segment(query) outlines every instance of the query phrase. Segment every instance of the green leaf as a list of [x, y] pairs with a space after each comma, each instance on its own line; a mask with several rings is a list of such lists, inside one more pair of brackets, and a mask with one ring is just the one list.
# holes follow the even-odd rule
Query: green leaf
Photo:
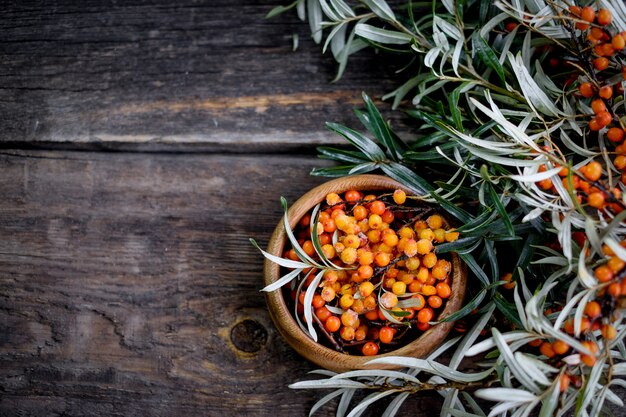
[[371, 41], [384, 44], [395, 44], [399, 45], [411, 43], [412, 38], [411, 36], [401, 32], [381, 29], [371, 25], [363, 23], [358, 23], [355, 27], [355, 34]]
[[280, 5], [275, 7], [272, 9], [266, 14], [265, 18], [268, 19], [283, 13], [295, 7], [301, 0], [297, 0], [292, 3], [288, 5], [284, 6]]
[[497, 56], [490, 46], [487, 43], [480, 35], [477, 30], [472, 37], [472, 41], [475, 51], [480, 59], [487, 67], [493, 69], [499, 77], [502, 84], [506, 83], [504, 68], [500, 63]]
[[517, 314], [517, 309], [515, 305], [505, 300], [503, 296], [499, 293], [497, 291], [494, 295], [493, 299], [498, 309], [505, 317], [508, 320], [519, 328], [523, 328], [523, 325]]
[[373, 161], [377, 162], [385, 160], [385, 154], [375, 142], [358, 132], [339, 124], [335, 123], [327, 122], [326, 125], [329, 129], [339, 134], [355, 146], [369, 158]]
[[491, 280], [489, 278], [478, 264], [473, 256], [469, 253], [465, 253], [463, 254], [459, 254], [459, 256], [467, 265], [470, 269], [479, 279], [485, 286], [489, 286], [491, 284]]
[[329, 159], [337, 161], [344, 162], [359, 164], [368, 161], [361, 152], [345, 150], [337, 148], [327, 147], [319, 147], [317, 148], [320, 158]]
[[362, 92], [362, 96], [365, 103], [369, 117], [369, 120], [372, 132], [375, 136], [388, 150], [388, 155], [392, 160], [397, 161], [402, 158], [402, 152], [403, 150], [399, 143], [397, 143], [392, 135], [387, 123], [383, 120], [382, 116], [368, 95]]
[[315, 168], [311, 170], [310, 174], [313, 176], [321, 176], [325, 177], [336, 178], [350, 175], [350, 171], [351, 172], [355, 165], [345, 165], [341, 166], [338, 166], [326, 168]]
[[502, 203], [498, 194], [492, 184], [488, 182], [488, 188], [491, 199], [494, 204], [496, 209], [500, 216], [510, 236], [515, 236], [515, 232], [510, 218], [506, 209]]
[[429, 193], [433, 189], [431, 184], [408, 168], [396, 162], [391, 162], [386, 164], [382, 164], [380, 167], [387, 175], [403, 184], [416, 194], [422, 196]]
[[435, 249], [435, 253], [440, 254], [449, 252], [453, 252], [470, 247], [476, 243], [477, 241], [481, 240], [481, 237], [475, 236], [473, 237], [464, 237], [452, 242], [448, 242], [436, 245]]
[[442, 323], [456, 321], [461, 319], [472, 313], [483, 301], [487, 292], [486, 289], [482, 289], [473, 298], [460, 309], [443, 319], [438, 322]]

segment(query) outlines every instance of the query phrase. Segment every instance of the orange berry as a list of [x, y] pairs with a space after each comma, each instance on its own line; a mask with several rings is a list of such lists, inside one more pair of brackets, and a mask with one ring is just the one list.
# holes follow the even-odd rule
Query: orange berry
[[368, 219], [368, 224], [370, 228], [375, 230], [380, 228], [383, 222], [383, 221], [382, 217], [378, 214], [373, 213], [372, 215], [371, 213]]
[[599, 162], [595, 161], [591, 162], [585, 166], [586, 168], [584, 174], [588, 181], [596, 181], [601, 178], [602, 172], [602, 166]]
[[418, 312], [417, 317], [419, 323], [428, 323], [433, 319], [434, 315], [434, 314], [433, 310], [429, 307], [425, 307]]
[[342, 326], [340, 330], [340, 336], [343, 340], [347, 341], [351, 341], [354, 340], [355, 336], [355, 329], [351, 327], [346, 326]]
[[604, 30], [598, 27], [592, 27], [589, 33], [588, 37], [591, 38], [596, 41], [601, 41], [603, 38], [605, 34]]
[[599, 317], [602, 313], [600, 304], [596, 301], [589, 301], [585, 307], [584, 312], [589, 318], [593, 319]]
[[582, 96], [586, 98], [590, 98], [594, 96], [594, 90], [592, 84], [589, 82], [582, 82], [579, 87], [579, 91]]
[[601, 45], [603, 56], [608, 57], [612, 56], [615, 52], [614, 48], [613, 48], [611, 43], [605, 43]]
[[596, 17], [596, 13], [594, 9], [593, 8], [589, 6], [584, 6], [586, 7], [583, 7], [581, 12], [580, 15], [581, 19], [589, 23], [593, 23]]
[[606, 9], [600, 9], [598, 12], [597, 16], [597, 20], [598, 24], [602, 26], [606, 26], [610, 24], [612, 20], [612, 15], [610, 11]]
[[320, 320], [323, 324], [330, 316], [331, 318], [332, 314], [325, 306], [315, 310], [316, 315]]
[[605, 198], [603, 193], [601, 192], [593, 192], [588, 195], [588, 199], [587, 201], [589, 205], [590, 206], [598, 209], [602, 209], [604, 207], [605, 203]]
[[571, 13], [577, 17], [580, 17], [582, 12], [582, 7], [573, 5], [569, 7], [570, 14]]
[[626, 156], [624, 155], [618, 155], [614, 160], [613, 162], [616, 168], [622, 170], [625, 168], [626, 168]]
[[336, 193], [328, 193], [326, 197], [326, 202], [329, 206], [333, 206], [342, 202], [342, 200], [340, 196]]
[[596, 116], [596, 119], [599, 125], [599, 126], [604, 127], [610, 124], [612, 120], [612, 118], [611, 114], [607, 111], [601, 111], [603, 112], [599, 112]]
[[336, 316], [332, 315], [325, 321], [324, 326], [326, 330], [332, 333], [338, 331], [341, 326], [341, 320]]
[[364, 344], [361, 351], [364, 356], [373, 356], [377, 354], [379, 350], [379, 346], [375, 343], [370, 341]]
[[604, 339], [609, 340], [611, 340], [615, 338], [617, 334], [615, 327], [609, 324], [606, 324], [601, 327], [601, 333]]
[[352, 214], [356, 220], [360, 221], [366, 218], [368, 214], [368, 209], [361, 205], [356, 205], [353, 209]]
[[594, 59], [593, 63], [596, 70], [601, 71], [609, 67], [609, 60], [605, 57], [599, 57], [595, 59]]
[[598, 98], [599, 99], [596, 99], [592, 100], [591, 105], [592, 111], [593, 109], [594, 114], [598, 114], [598, 113], [607, 111], [607, 108], [603, 100]]
[[445, 300], [451, 296], [451, 290], [450, 285], [444, 282], [440, 282], [436, 284], [437, 295]]
[[429, 296], [427, 301], [429, 306], [435, 309], [438, 308], [442, 306], [443, 302], [442, 298], [436, 295]]
[[621, 271], [626, 265], [626, 264], [623, 260], [616, 256], [612, 256], [606, 264], [613, 273], [617, 273]]
[[386, 208], [384, 202], [380, 201], [381, 200], [376, 200], [371, 203], [369, 209], [370, 207], [370, 212], [378, 215], [382, 215], [385, 211]]
[[439, 215], [436, 214], [429, 216], [426, 221], [429, 227], [434, 230], [443, 227], [443, 218]]
[[542, 343], [539, 349], [540, 353], [542, 354], [548, 358], [553, 358], [556, 354], [553, 349], [551, 344], [549, 342], [545, 342], [543, 343]]
[[541, 339], [534, 339], [528, 342], [529, 347], [530, 346], [533, 347], [537, 347], [541, 346], [543, 342], [542, 341]]
[[591, 131], [597, 131], [601, 130], [603, 126], [601, 126], [596, 118], [594, 118], [589, 121], [588, 126]]
[[391, 259], [390, 254], [385, 252], [377, 252], [375, 256], [374, 261], [376, 265], [380, 267], [384, 267], [388, 265], [390, 263]]
[[555, 353], [559, 355], [563, 355], [567, 353], [569, 351], [570, 347], [567, 343], [561, 340], [557, 340], [552, 343], [552, 348]]
[[347, 247], [341, 252], [340, 257], [341, 261], [348, 265], [351, 265], [355, 263], [357, 259], [357, 250], [351, 247]]
[[397, 295], [392, 292], [385, 292], [380, 298], [380, 302], [382, 306], [386, 309], [390, 309], [394, 308], [397, 304], [398, 303], [398, 299]]
[[569, 386], [570, 384], [571, 378], [566, 374], [562, 374], [560, 377], [559, 382], [559, 386], [560, 392], [565, 392]]
[[582, 341], [581, 344], [586, 348], [593, 353], [593, 355], [581, 354], [580, 356], [581, 362], [590, 367], [591, 367], [595, 364], [597, 359], [596, 358], [595, 353], [596, 353], [598, 349], [597, 345], [593, 342], [589, 341]]
[[373, 268], [369, 265], [361, 265], [357, 270], [359, 277], [363, 280], [371, 278], [373, 274]]
[[360, 292], [363, 297], [368, 297], [373, 292], [375, 288], [374, 284], [369, 281], [367, 281], [360, 284], [359, 289]]
[[405, 294], [407, 286], [404, 282], [400, 281], [396, 281], [392, 286], [392, 290], [393, 294], [400, 296]]
[[596, 267], [594, 271], [594, 275], [599, 282], [603, 283], [608, 282], [612, 280], [614, 275], [613, 271], [606, 265], [601, 265], [597, 267]]
[[611, 127], [607, 132], [607, 138], [611, 141], [617, 143], [621, 142], [624, 136], [624, 130], [618, 127]]
[[620, 296], [621, 294], [621, 285], [618, 283], [611, 283], [607, 288], [607, 292], [611, 297], [616, 298]]
[[362, 197], [362, 193], [356, 190], [350, 190], [345, 193], [344, 197], [347, 202], [354, 202], [359, 201]]
[[390, 343], [393, 339], [395, 332], [391, 327], [385, 326], [379, 330], [379, 339], [381, 343], [385, 343], [386, 344]]
[[601, 98], [608, 99], [609, 99], [612, 97], [613, 93], [613, 88], [609, 85], [605, 85], [600, 88], [598, 94]]
[[344, 311], [341, 316], [341, 321], [343, 325], [347, 327], [351, 327], [355, 329], [360, 325], [360, 321], [359, 316], [356, 312], [351, 309], [347, 309], [349, 310]]
[[406, 200], [406, 193], [402, 190], [398, 190], [395, 190], [393, 194], [393, 199], [396, 204], [404, 204]]

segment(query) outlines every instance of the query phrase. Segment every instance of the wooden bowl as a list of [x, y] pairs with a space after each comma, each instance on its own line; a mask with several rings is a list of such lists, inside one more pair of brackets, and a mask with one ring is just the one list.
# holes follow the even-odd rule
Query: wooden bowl
[[[434, 325], [415, 340], [393, 351], [374, 356], [358, 356], [341, 353], [314, 341], [303, 332], [294, 318], [283, 297], [283, 291], [280, 289], [266, 294], [270, 315], [280, 333], [297, 352], [312, 362], [326, 369], [338, 372], [370, 368], [365, 363], [375, 358], [387, 356], [405, 356], [423, 358], [435, 349], [446, 337], [454, 324], [450, 322]], [[371, 191], [403, 189], [407, 194], [412, 194], [409, 189], [388, 177], [376, 175], [358, 175], [331, 180], [309, 191], [293, 204], [288, 211], [289, 224], [292, 229], [296, 226], [300, 219], [316, 205], [325, 200], [326, 195], [331, 192], [340, 194], [350, 190]], [[451, 288], [452, 292], [438, 318], [445, 318], [459, 309], [462, 304], [466, 287], [466, 268], [456, 254], [450, 254], [452, 266], [451, 276], [452, 280]], [[282, 220], [276, 228], [268, 244], [268, 252], [281, 257], [287, 240]], [[280, 266], [266, 259], [264, 266], [264, 277], [265, 285], [269, 285], [280, 278]]]

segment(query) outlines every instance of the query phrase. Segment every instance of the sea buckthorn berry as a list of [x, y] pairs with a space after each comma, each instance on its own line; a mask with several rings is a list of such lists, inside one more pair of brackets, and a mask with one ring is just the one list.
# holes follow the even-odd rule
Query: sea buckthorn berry
[[374, 295], [370, 295], [363, 298], [363, 306], [366, 312], [371, 311], [376, 309], [377, 305], [376, 297]]
[[412, 239], [415, 237], [415, 233], [411, 228], [404, 226], [406, 227], [402, 227], [398, 232], [398, 234], [400, 238]]
[[581, 362], [590, 367], [591, 367], [596, 363], [597, 359], [595, 355], [598, 349], [597, 346], [594, 342], [588, 341], [582, 341], [581, 344], [588, 350], [592, 352], [592, 355], [585, 354], [581, 354], [580, 356]]
[[597, 14], [597, 20], [598, 24], [602, 26], [606, 26], [610, 24], [612, 20], [612, 15], [610, 11], [606, 9], [600, 9]]
[[398, 299], [397, 295], [391, 292], [385, 292], [380, 298], [380, 302], [382, 306], [386, 309], [391, 309], [395, 307], [398, 303]]
[[400, 281], [396, 281], [392, 286], [392, 290], [393, 294], [400, 296], [405, 295], [407, 286], [404, 282]]
[[428, 227], [428, 226], [425, 220], [417, 220], [414, 224], [413, 229], [417, 232]]
[[559, 389], [561, 393], [566, 391], [570, 385], [571, 379], [567, 374], [562, 374], [559, 379]]
[[329, 244], [326, 244], [322, 246], [322, 252], [327, 259], [331, 259], [335, 257], [336, 255], [336, 251], [333, 245]]
[[603, 193], [601, 192], [593, 192], [588, 195], [588, 199], [587, 201], [589, 205], [590, 206], [595, 208], [600, 209], [604, 208], [605, 204], [605, 197]]
[[446, 230], [445, 238], [446, 242], [452, 242], [458, 240], [460, 233], [455, 231], [453, 230], [455, 229], [451, 229], [447, 231]]
[[341, 326], [341, 320], [336, 316], [332, 315], [325, 321], [324, 326], [326, 330], [332, 333], [338, 331]]
[[379, 242], [381, 238], [381, 231], [377, 230], [369, 230], [367, 233], [367, 239], [368, 239], [370, 243], [374, 244]]
[[601, 333], [604, 339], [608, 340], [612, 340], [616, 337], [617, 333], [617, 332], [614, 326], [609, 324], [606, 324], [601, 327]]
[[589, 33], [588, 37], [597, 41], [601, 41], [605, 35], [605, 34], [604, 30], [598, 27], [592, 27], [589, 32]]
[[618, 283], [611, 283], [607, 288], [607, 292], [611, 297], [616, 298], [620, 296], [621, 294], [621, 285]]
[[343, 325], [347, 327], [351, 327], [355, 329], [360, 325], [360, 321], [359, 316], [355, 311], [351, 309], [347, 309], [342, 313], [341, 317], [341, 321]]
[[371, 203], [369, 207], [371, 213], [381, 215], [385, 212], [386, 208], [386, 207], [383, 201], [377, 200]]
[[589, 23], [593, 23], [596, 17], [596, 13], [594, 9], [590, 6], [586, 6], [582, 8], [580, 15], [581, 19]]
[[418, 243], [413, 239], [409, 239], [404, 246], [403, 251], [406, 256], [411, 257], [415, 256], [418, 252]]
[[329, 206], [333, 206], [342, 202], [342, 200], [340, 196], [336, 193], [328, 193], [326, 197], [326, 202]]
[[434, 311], [429, 307], [425, 307], [418, 312], [417, 317], [419, 323], [428, 323], [433, 319], [434, 315]]
[[611, 114], [607, 111], [602, 111], [597, 114], [595, 119], [597, 120], [599, 126], [604, 127], [610, 124], [612, 120], [612, 118]]
[[370, 214], [369, 218], [368, 219], [368, 224], [370, 228], [375, 230], [380, 228], [383, 222], [383, 221], [380, 215], [376, 214]]
[[355, 248], [347, 247], [341, 252], [340, 257], [341, 261], [348, 265], [351, 265], [355, 263], [357, 259], [357, 251]]
[[613, 94], [613, 89], [610, 85], [607, 85], [603, 86], [599, 89], [598, 94], [600, 97], [607, 100], [611, 98]]
[[351, 294], [345, 293], [347, 294], [343, 294], [339, 301], [339, 304], [341, 308], [345, 310], [350, 308], [353, 304], [355, 300], [354, 299], [353, 295]]
[[317, 309], [318, 308], [320, 308], [324, 306], [326, 302], [325, 301], [320, 294], [315, 294], [313, 297], [312, 302], [312, 306]]
[[319, 318], [322, 323], [324, 323], [328, 318], [332, 316], [332, 313], [325, 306], [317, 309], [315, 311], [316, 316]]
[[384, 212], [381, 216], [382, 219], [384, 223], [389, 224], [390, 224], [394, 221], [395, 217], [395, 214], [390, 210], [388, 209], [384, 211]]
[[428, 217], [426, 221], [429, 227], [434, 230], [434, 229], [438, 229], [442, 227], [443, 225], [443, 218], [439, 215], [434, 214]]
[[413, 257], [406, 260], [405, 265], [407, 269], [407, 270], [412, 271], [416, 270], [420, 267], [421, 263], [419, 259], [417, 257]]
[[594, 118], [589, 121], [588, 126], [591, 131], [597, 131], [601, 130], [603, 126], [602, 127], [597, 119], [598, 118]]
[[433, 247], [431, 240], [425, 239], [420, 239], [420, 240], [415, 243], [417, 243], [417, 247], [416, 249], [418, 254], [423, 255], [424, 255], [432, 251]]
[[424, 296], [429, 296], [437, 294], [437, 288], [432, 285], [423, 285], [421, 291]]
[[625, 168], [626, 168], [626, 156], [624, 155], [619, 155], [614, 159], [613, 163], [616, 168], [622, 170]]
[[555, 356], [556, 354], [553, 349], [551, 344], [549, 342], [546, 342], [542, 343], [539, 349], [540, 353], [547, 357], [547, 358], [551, 358]]
[[446, 299], [450, 297], [452, 292], [450, 285], [444, 282], [440, 282], [436, 284], [437, 295], [443, 299]]
[[395, 333], [395, 332], [392, 328], [388, 326], [385, 326], [380, 329], [379, 334], [379, 339], [381, 343], [385, 343], [386, 344], [391, 343], [394, 337]]
[[623, 260], [616, 256], [613, 256], [608, 260], [607, 264], [606, 264], [613, 273], [617, 273], [621, 271], [626, 265], [626, 264]]
[[572, 5], [569, 8], [570, 13], [577, 17], [580, 17], [582, 12], [582, 8], [580, 6]]
[[601, 112], [607, 111], [607, 109], [606, 105], [602, 99], [593, 99], [591, 103], [591, 107], [594, 114], [597, 114]]
[[369, 281], [364, 282], [359, 285], [359, 290], [362, 296], [365, 297], [369, 296], [373, 292], [375, 287], [374, 284]]
[[418, 238], [421, 239], [434, 240], [435, 236], [434, 232], [432, 229], [428, 228], [424, 229], [423, 229], [418, 232]]
[[364, 344], [361, 351], [364, 356], [373, 356], [377, 354], [379, 350], [379, 346], [375, 343], [370, 341]]
[[594, 90], [592, 84], [589, 82], [582, 82], [579, 87], [579, 91], [582, 96], [586, 98], [590, 98], [594, 96]]
[[382, 240], [387, 246], [394, 247], [398, 245], [399, 240], [398, 236], [394, 233], [388, 233], [383, 236]]
[[336, 292], [334, 288], [331, 286], [326, 286], [322, 289], [321, 294], [321, 298], [326, 302], [330, 302], [334, 300], [336, 296]]
[[373, 274], [373, 268], [369, 265], [362, 265], [357, 269], [359, 277], [363, 280], [371, 278]]
[[608, 282], [612, 280], [614, 275], [613, 271], [610, 269], [608, 265], [601, 265], [597, 267], [596, 267], [594, 271], [594, 275], [599, 282], [603, 283]]
[[601, 46], [603, 54], [604, 57], [608, 57], [612, 56], [615, 52], [614, 48], [613, 48], [611, 43], [605, 43], [601, 45]]
[[584, 313], [590, 318], [593, 319], [599, 317], [602, 313], [600, 304], [596, 301], [592, 301], [588, 302], [584, 309]]
[[622, 141], [624, 136], [624, 130], [618, 127], [613, 127], [608, 130], [606, 135], [608, 139], [612, 142], [618, 143]]
[[399, 190], [395, 190], [393, 194], [393, 199], [396, 204], [404, 204], [406, 200], [406, 193], [402, 190], [401, 190], [397, 189]]
[[361, 200], [362, 196], [362, 193], [356, 190], [350, 190], [345, 193], [344, 197], [347, 202], [355, 202]]
[[558, 355], [563, 355], [567, 353], [569, 351], [570, 347], [567, 343], [561, 340], [557, 340], [552, 343], [552, 348], [554, 352]]
[[365, 219], [368, 215], [368, 209], [361, 205], [356, 205], [353, 209], [352, 213], [355, 219], [359, 221]]
[[602, 166], [599, 162], [595, 161], [591, 162], [585, 166], [585, 170], [584, 174], [586, 178], [590, 181], [596, 181], [601, 178], [602, 172]]
[[355, 336], [355, 329], [351, 327], [346, 326], [342, 326], [339, 333], [341, 338], [346, 341], [350, 341], [354, 340]]
[[429, 306], [435, 309], [441, 307], [443, 303], [443, 302], [442, 298], [437, 295], [433, 295], [428, 297], [428, 301], [427, 301]]
[[437, 261], [437, 257], [435, 253], [431, 252], [425, 254], [422, 259], [422, 265], [423, 265], [428, 268], [432, 268], [436, 265]]
[[390, 255], [388, 253], [384, 252], [377, 252], [375, 256], [375, 264], [380, 267], [384, 267], [388, 265], [390, 263], [391, 259]]
[[604, 57], [599, 57], [595, 59], [594, 59], [593, 63], [596, 70], [601, 71], [609, 67], [609, 62], [608, 58]]
[[420, 267], [417, 274], [416, 275], [417, 280], [421, 282], [421, 283], [425, 283], [428, 279], [430, 275], [428, 268], [421, 266], [423, 267]]

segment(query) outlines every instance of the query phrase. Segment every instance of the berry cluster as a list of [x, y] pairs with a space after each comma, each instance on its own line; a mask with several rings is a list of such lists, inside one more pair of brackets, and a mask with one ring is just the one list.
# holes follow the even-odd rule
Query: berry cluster
[[[419, 333], [427, 330], [451, 293], [451, 262], [436, 255], [435, 244], [455, 241], [460, 234], [447, 226], [443, 218], [429, 207], [408, 204], [406, 192], [398, 190], [391, 194], [374, 195], [351, 189], [342, 196], [332, 192], [326, 196], [326, 204], [321, 208], [318, 218], [311, 222], [311, 213], [304, 216], [294, 232], [303, 251], [314, 258], [322, 256], [334, 266], [324, 271], [323, 278], [313, 298], [314, 319], [332, 347], [340, 351], [368, 356], [377, 354], [382, 348], [390, 349], [414, 339]], [[292, 288], [290, 295], [300, 316], [304, 311], [305, 289], [312, 283], [313, 271], [309, 271], [302, 286]], [[297, 252], [292, 247], [283, 254], [286, 258], [298, 260]], [[318, 241], [321, 251], [316, 251], [314, 239]]]

